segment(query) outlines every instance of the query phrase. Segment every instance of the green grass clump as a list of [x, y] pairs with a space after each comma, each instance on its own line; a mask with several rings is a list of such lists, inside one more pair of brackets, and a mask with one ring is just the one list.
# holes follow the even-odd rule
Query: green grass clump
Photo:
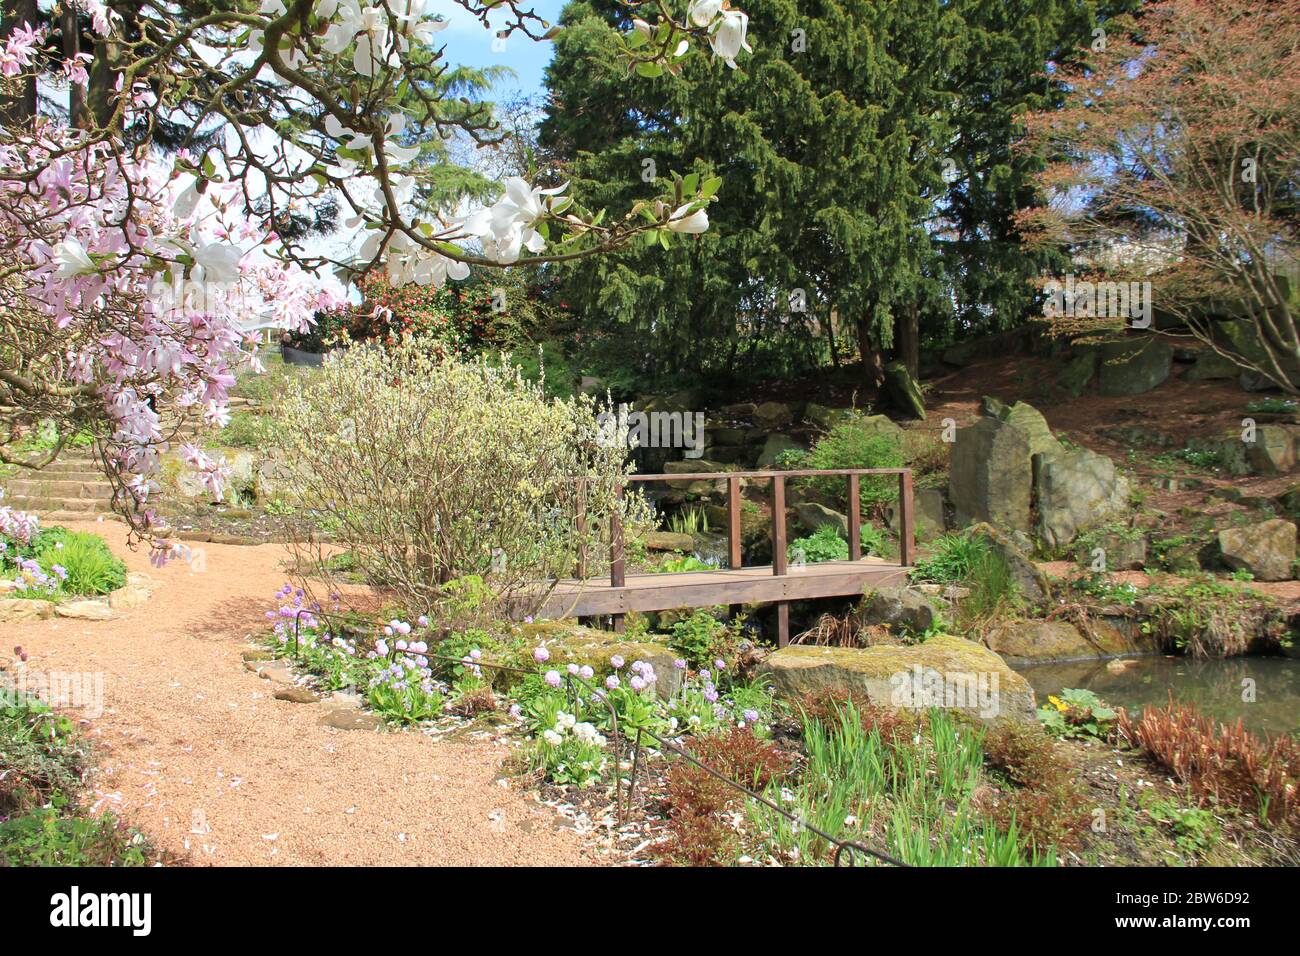
[[[883, 724], [869, 718], [850, 700], [843, 700], [818, 715], [803, 714], [803, 736], [806, 759], [798, 785], [774, 788], [767, 796], [808, 823], [841, 839], [858, 840], [881, 848], [904, 863], [917, 866], [983, 865], [996, 866], [1056, 865], [1054, 848], [1036, 849], [1022, 835], [1014, 820], [1001, 829], [980, 809], [974, 795], [983, 778], [984, 754], [981, 744], [984, 732], [937, 708], [912, 721]], [[833, 851], [821, 837], [752, 801], [746, 807], [752, 824], [764, 835], [765, 849], [779, 857], [809, 864], [830, 864]]]

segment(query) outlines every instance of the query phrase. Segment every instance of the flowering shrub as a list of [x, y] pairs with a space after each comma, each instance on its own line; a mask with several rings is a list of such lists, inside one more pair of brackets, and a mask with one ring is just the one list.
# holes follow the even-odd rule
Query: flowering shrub
[[539, 582], [572, 574], [578, 554], [585, 554], [589, 573], [597, 573], [609, 550], [601, 539], [612, 514], [620, 515], [631, 536], [649, 520], [644, 500], [636, 496], [620, 498], [617, 491], [631, 467], [624, 448], [599, 441], [595, 407], [587, 398], [550, 402], [539, 386], [524, 381], [516, 370], [497, 368], [480, 359], [466, 361], [432, 355], [424, 341], [410, 337], [393, 348], [353, 349], [331, 355], [307, 387], [285, 397], [276, 410], [288, 467], [280, 496], [300, 515], [301, 533], [294, 547], [300, 563], [327, 581], [332, 574], [329, 548], [310, 532], [321, 519], [355, 557], [356, 567], [373, 585], [395, 593], [404, 606], [428, 612], [472, 599], [474, 618], [487, 620], [505, 602], [524, 610], [546, 599]]
[[374, 271], [358, 281], [364, 298], [359, 306], [342, 308], [327, 315], [323, 323], [334, 332], [323, 331], [320, 344], [326, 347], [372, 342], [395, 346], [404, 335], [418, 335], [439, 352], [459, 353], [488, 341], [499, 341], [505, 325], [509, 320], [507, 291], [514, 291], [515, 283], [468, 280], [456, 286], [394, 285], [386, 275]]

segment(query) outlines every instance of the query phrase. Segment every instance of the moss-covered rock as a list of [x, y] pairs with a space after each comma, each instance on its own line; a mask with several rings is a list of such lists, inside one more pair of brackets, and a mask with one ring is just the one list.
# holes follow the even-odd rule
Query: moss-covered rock
[[1113, 626], [1091, 628], [1087, 636], [1071, 622], [1031, 620], [1010, 622], [993, 629], [984, 637], [983, 643], [1008, 661], [1015, 663], [1088, 659], [1130, 653], [1137, 649]]
[[1032, 687], [994, 652], [976, 643], [948, 635], [937, 635], [919, 645], [858, 648], [822, 647], [792, 645], [772, 653], [759, 667], [759, 674], [769, 677], [776, 695], [795, 701], [810, 693], [833, 692], [863, 696], [875, 704], [896, 709], [949, 705], [985, 721], [1002, 717], [1035, 720], [1035, 699]]

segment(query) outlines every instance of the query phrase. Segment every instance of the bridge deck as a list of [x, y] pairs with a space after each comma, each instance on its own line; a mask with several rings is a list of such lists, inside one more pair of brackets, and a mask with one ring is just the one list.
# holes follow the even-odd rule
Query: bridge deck
[[541, 617], [620, 615], [633, 611], [643, 612], [677, 608], [774, 602], [860, 595], [866, 589], [905, 583], [908, 567], [871, 557], [855, 561], [846, 560], [787, 567], [784, 574], [775, 574], [771, 565], [695, 572], [635, 574], [627, 576], [622, 587], [615, 587], [606, 579], [566, 579], [558, 582], [541, 612]]

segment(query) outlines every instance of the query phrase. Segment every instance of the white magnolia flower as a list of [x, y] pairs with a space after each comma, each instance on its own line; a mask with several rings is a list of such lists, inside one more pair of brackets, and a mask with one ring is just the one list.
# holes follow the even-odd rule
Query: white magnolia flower
[[429, 8], [432, 4], [432, 0], [386, 0], [386, 5], [393, 13], [400, 25], [399, 30], [403, 50], [407, 49], [407, 37], [423, 43], [428, 41], [433, 35], [445, 29], [450, 25], [450, 21], [445, 19], [430, 19], [434, 14]]
[[54, 257], [58, 265], [57, 274], [59, 278], [72, 278], [77, 276], [93, 274], [98, 271], [98, 267], [83, 245], [77, 239], [69, 239], [57, 244], [54, 249]]
[[482, 240], [486, 255], [502, 263], [509, 263], [518, 259], [523, 248], [537, 254], [545, 248], [545, 239], [535, 227], [536, 223], [546, 215], [550, 202], [548, 198], [556, 196], [567, 188], [567, 184], [548, 189], [533, 188], [522, 177], [509, 177], [505, 182], [506, 193], [497, 203], [462, 220], [462, 227], [467, 235], [477, 236]]
[[210, 282], [235, 282], [240, 276], [239, 263], [245, 253], [237, 246], [227, 242], [213, 241], [196, 247], [192, 253], [196, 267], [195, 279], [199, 281]]
[[721, 18], [709, 38], [710, 45], [715, 55], [724, 60], [731, 69], [736, 67], [734, 60], [741, 50], [753, 52], [746, 39], [748, 17], [746, 13], [736, 10], [728, 10], [721, 13]]
[[674, 211], [667, 224], [667, 228], [671, 231], [686, 234], [699, 234], [707, 231], [709, 224], [706, 210], [702, 208], [688, 215], [690, 204], [686, 204]]
[[390, 49], [389, 26], [386, 12], [382, 8], [368, 5], [363, 7], [355, 0], [340, 0], [337, 12], [340, 18], [327, 29], [322, 45], [325, 52], [340, 53], [355, 39], [356, 47], [353, 57], [353, 67], [360, 75], [373, 76], [376, 68], [385, 64], [396, 65], [396, 52]]
[[201, 195], [198, 190], [199, 179], [192, 175], [188, 184], [178, 195], [173, 208], [174, 215], [180, 219], [187, 219], [194, 211]]
[[695, 25], [701, 27], [706, 27], [711, 23], [721, 10], [723, 0], [692, 0], [688, 8], [688, 16]]
[[339, 0], [319, 0], [315, 7], [315, 14], [323, 20], [331, 19], [338, 8]]
[[283, 0], [263, 0], [259, 8], [260, 13], [278, 17], [284, 14], [287, 9]]

